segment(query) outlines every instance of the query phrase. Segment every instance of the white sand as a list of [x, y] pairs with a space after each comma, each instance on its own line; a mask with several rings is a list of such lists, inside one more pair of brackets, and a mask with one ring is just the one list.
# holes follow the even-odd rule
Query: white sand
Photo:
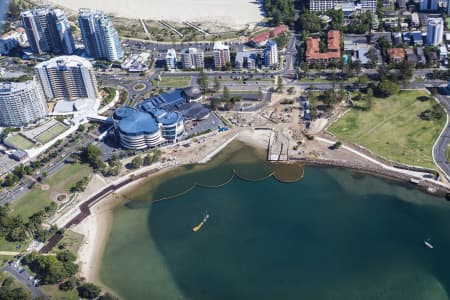
[[195, 21], [200, 21], [217, 22], [223, 24], [232, 24], [239, 25], [259, 22], [263, 18], [258, 1], [246, 0], [126, 0], [51, 0], [56, 4], [73, 9], [86, 8], [99, 9], [114, 15], [127, 18], [139, 18], [156, 20]]
[[91, 209], [92, 214], [82, 222], [71, 229], [76, 232], [84, 235], [83, 243], [79, 250], [77, 257], [80, 268], [80, 275], [90, 282], [98, 282], [98, 273], [101, 263], [101, 259], [107, 238], [108, 237], [112, 222], [112, 212], [113, 202], [106, 201], [96, 206]]

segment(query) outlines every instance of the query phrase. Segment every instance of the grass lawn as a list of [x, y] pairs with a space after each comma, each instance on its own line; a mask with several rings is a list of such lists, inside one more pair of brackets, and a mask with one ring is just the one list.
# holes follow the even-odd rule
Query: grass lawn
[[67, 292], [63, 291], [58, 288], [58, 285], [41, 285], [40, 288], [44, 294], [50, 298], [51, 299], [57, 299], [74, 300], [78, 300], [78, 293], [76, 289]]
[[20, 134], [16, 134], [12, 136], [8, 138], [7, 138], [6, 142], [12, 145], [16, 148], [21, 149], [29, 149], [35, 146], [35, 142], [34, 144], [32, 141]]
[[64, 248], [69, 250], [73, 253], [76, 254], [81, 246], [84, 237], [83, 235], [76, 232], [70, 230], [66, 230], [64, 233], [63, 239], [59, 242], [57, 246], [53, 248], [52, 253], [56, 253], [60, 251], [58, 247], [60, 245], [64, 245]]
[[50, 185], [50, 190], [59, 193], [65, 193], [63, 192], [69, 193], [70, 189], [77, 181], [81, 180], [84, 176], [88, 176], [92, 174], [92, 169], [88, 165], [84, 164], [68, 164], [52, 176], [46, 179], [45, 182]]
[[161, 87], [165, 87], [180, 88], [189, 86], [191, 82], [191, 77], [189, 76], [183, 76], [179, 77], [162, 77], [160, 83], [159, 81], [159, 86]]
[[[9, 251], [18, 252], [26, 250], [26, 249], [28, 246], [28, 241], [22, 242], [9, 242], [4, 239], [5, 238], [0, 238], [0, 251]], [[18, 250], [16, 247], [17, 245], [21, 245], [21, 246]], [[1, 255], [0, 257], [1, 259]]]
[[56, 137], [62, 133], [67, 130], [67, 127], [62, 124], [58, 122], [58, 123], [53, 126], [46, 131], [42, 133], [35, 137], [36, 140], [43, 144], [47, 143], [48, 142]]
[[15, 201], [12, 202], [13, 215], [20, 215], [25, 219], [32, 215], [34, 213], [44, 208], [50, 204], [52, 196], [61, 193], [68, 192], [72, 185], [83, 177], [85, 176], [89, 176], [92, 172], [89, 166], [78, 164], [67, 164], [59, 171], [52, 176], [44, 180], [43, 184], [49, 184], [49, 190], [45, 191], [36, 185], [31, 190]]
[[19, 198], [11, 203], [12, 213], [14, 215], [20, 215], [25, 220], [39, 210], [43, 209], [51, 203], [50, 195], [50, 191], [43, 191], [39, 186], [35, 186]]
[[385, 99], [373, 99], [371, 111], [352, 110], [330, 127], [329, 131], [339, 139], [363, 146], [369, 149], [375, 153], [393, 161], [410, 165], [421, 166], [431, 168], [436, 168], [432, 158], [432, 148], [434, 143], [445, 124], [445, 116], [439, 120], [428, 121], [420, 119], [418, 116], [421, 112], [431, 108], [435, 101], [431, 99], [423, 102], [419, 101], [417, 97], [424, 96], [428, 96], [428, 94], [422, 91], [403, 91], [398, 94]]

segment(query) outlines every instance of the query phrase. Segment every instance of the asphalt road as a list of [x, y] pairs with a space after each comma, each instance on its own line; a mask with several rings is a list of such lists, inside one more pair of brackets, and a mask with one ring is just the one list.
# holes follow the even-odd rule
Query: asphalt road
[[[447, 179], [450, 180], [450, 165], [447, 160], [446, 153], [447, 148], [450, 143], [450, 126], [447, 124], [444, 130], [436, 143], [435, 147], [433, 148], [433, 152], [434, 158], [436, 162], [446, 175]], [[438, 95], [436, 96], [442, 105], [446, 109], [448, 116], [450, 111], [450, 101], [447, 95]]]
[[[40, 169], [41, 173], [46, 172], [47, 176], [51, 176], [60, 170], [65, 164], [65, 160], [78, 150], [78, 148], [86, 145], [93, 142], [93, 139], [82, 139], [76, 143], [72, 143], [70, 147], [64, 149], [65, 157], [61, 157], [56, 160], [52, 160], [49, 164]], [[0, 206], [10, 202], [19, 197], [26, 192], [33, 186], [34, 182], [33, 180], [27, 178], [22, 181], [8, 193], [0, 196]]]
[[31, 292], [33, 300], [34, 298], [38, 298], [40, 297], [44, 299], [48, 299], [45, 295], [38, 287], [34, 286], [34, 279], [28, 279], [32, 277], [28, 272], [21, 267], [20, 266], [17, 268], [13, 265], [8, 265], [3, 268], [3, 270], [11, 275], [17, 280], [26, 288]]

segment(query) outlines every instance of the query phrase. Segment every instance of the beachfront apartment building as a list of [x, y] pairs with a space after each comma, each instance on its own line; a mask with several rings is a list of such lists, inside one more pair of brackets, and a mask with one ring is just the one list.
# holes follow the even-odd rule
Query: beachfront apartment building
[[215, 42], [213, 47], [214, 57], [214, 65], [216, 70], [220, 70], [221, 69], [226, 65], [230, 63], [230, 53], [229, 46], [224, 44], [223, 42]]
[[184, 50], [183, 50], [181, 54], [181, 58], [182, 68], [185, 69], [203, 69], [204, 67], [204, 54], [203, 50], [195, 48], [189, 48]]
[[80, 9], [78, 20], [85, 49], [87, 55], [95, 59], [104, 59], [110, 61], [114, 61], [121, 60], [123, 56], [118, 33], [109, 17], [101, 11], [88, 9]]
[[37, 121], [47, 116], [47, 111], [48, 113], [46, 102], [41, 88], [35, 80], [29, 80], [31, 81], [13, 83], [7, 82], [0, 83], [0, 126], [21, 127]]
[[428, 20], [427, 27], [427, 31], [426, 44], [429, 45], [436, 46], [442, 43], [444, 31], [444, 22], [442, 18], [429, 18]]
[[51, 9], [48, 7], [40, 7], [25, 11], [21, 13], [21, 18], [27, 37], [28, 41], [33, 53], [40, 55], [45, 53], [66, 54], [72, 54], [75, 49], [74, 41], [72, 35], [69, 22], [65, 15], [64, 11], [60, 9]]
[[176, 69], [177, 63], [177, 59], [176, 50], [172, 48], [173, 49], [168, 49], [166, 54], [165, 59], [167, 69], [171, 70]]
[[309, 0], [309, 7], [311, 11], [325, 11], [335, 9], [338, 7], [342, 8], [356, 3], [360, 4], [361, 11], [369, 11], [376, 14], [377, 6], [377, 0], [358, 0], [360, 1], [352, 0]]
[[48, 99], [65, 100], [74, 100], [83, 98], [96, 99], [98, 95], [97, 84], [93, 66], [87, 59], [77, 56], [60, 56], [36, 65], [35, 71], [45, 95]]
[[330, 30], [327, 35], [327, 52], [320, 52], [319, 39], [317, 38], [311, 38], [311, 37], [306, 40], [306, 63], [311, 64], [326, 65], [332, 63], [337, 63], [341, 60], [340, 41], [340, 32], [337, 30]]
[[278, 66], [278, 47], [276, 42], [272, 40], [271, 40], [266, 43], [266, 45], [264, 51], [264, 63], [266, 67], [269, 67]]

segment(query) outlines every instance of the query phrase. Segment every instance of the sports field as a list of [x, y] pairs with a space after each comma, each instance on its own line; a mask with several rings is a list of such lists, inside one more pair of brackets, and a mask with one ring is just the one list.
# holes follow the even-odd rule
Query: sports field
[[360, 145], [387, 159], [404, 164], [434, 168], [436, 167], [432, 159], [432, 148], [445, 123], [445, 113], [439, 108], [442, 113], [442, 118], [438, 120], [423, 120], [419, 116], [423, 111], [430, 110], [437, 103], [432, 99], [424, 101], [419, 100], [429, 95], [422, 91], [403, 91], [398, 94], [385, 99], [374, 99], [370, 111], [364, 111], [353, 109], [329, 128], [329, 132], [335, 135], [337, 139]]
[[35, 139], [41, 143], [42, 144], [44, 144], [48, 142], [56, 137], [62, 133], [67, 130], [67, 127], [59, 122], [57, 123], [46, 131], [36, 136]]
[[8, 143], [15, 147], [15, 148], [24, 150], [29, 149], [35, 146], [35, 142], [34, 144], [32, 141], [20, 134], [16, 134], [7, 138], [6, 141]]

